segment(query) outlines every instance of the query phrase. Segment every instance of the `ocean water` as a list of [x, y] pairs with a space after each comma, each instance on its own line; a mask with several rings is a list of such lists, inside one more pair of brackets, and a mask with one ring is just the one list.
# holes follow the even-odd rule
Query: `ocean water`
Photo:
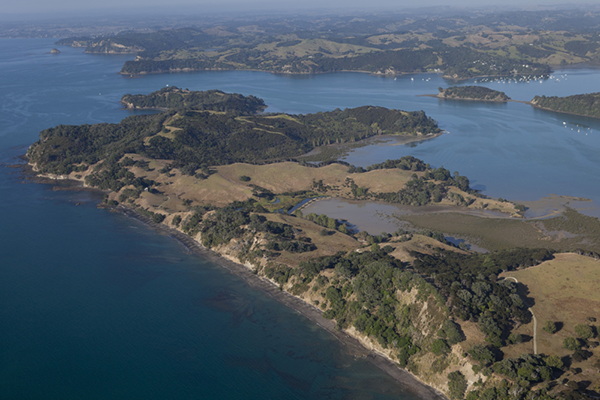
[[[122, 215], [95, 208], [100, 198], [87, 192], [51, 191], [51, 186], [24, 182], [17, 169], [0, 166], [0, 244], [0, 397], [9, 399], [154, 398], [250, 399], [313, 398], [350, 399], [416, 399], [411, 394], [367, 361], [354, 358], [328, 333], [211, 262], [187, 253], [178, 242]], [[426, 110], [448, 133], [438, 138], [405, 146], [376, 145], [354, 150], [346, 159], [360, 166], [410, 154], [469, 176], [474, 186], [493, 196], [527, 200], [553, 193], [588, 197], [600, 204], [600, 125], [599, 121], [534, 110], [522, 103], [490, 104], [447, 102], [417, 95], [437, 92], [437, 87], [449, 85], [437, 75], [404, 76], [393, 79], [354, 73], [298, 77], [239, 71], [153, 75], [131, 80], [117, 75], [124, 61], [133, 57], [86, 55], [83, 50], [61, 47], [59, 56], [48, 54], [54, 43], [51, 39], [0, 40], [0, 163], [14, 164], [43, 129], [61, 124], [116, 122], [131, 114], [117, 103], [124, 93], [148, 93], [170, 84], [195, 90], [217, 89], [262, 97], [272, 111], [305, 113], [371, 104], [410, 110]], [[566, 72], [569, 78], [532, 84], [485, 83], [517, 100], [530, 100], [535, 94], [562, 95], [599, 91], [598, 70], [582, 69]]]
[[[122, 215], [95, 208], [101, 198], [88, 192], [52, 191], [50, 186], [25, 181], [17, 169], [0, 166], [0, 322], [0, 399], [417, 399], [365, 359], [356, 359], [332, 335], [215, 264], [186, 252], [178, 242]], [[160, 87], [155, 79], [125, 79], [116, 74], [126, 57], [85, 56], [80, 49], [61, 48], [61, 55], [46, 54], [53, 46], [51, 40], [0, 40], [0, 163], [14, 164], [43, 129], [54, 125], [119, 121], [129, 114], [116, 103], [126, 92], [148, 92]]]

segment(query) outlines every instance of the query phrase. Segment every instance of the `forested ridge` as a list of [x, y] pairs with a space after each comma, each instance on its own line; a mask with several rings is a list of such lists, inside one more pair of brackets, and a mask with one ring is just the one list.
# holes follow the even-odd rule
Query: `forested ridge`
[[507, 101], [510, 99], [504, 92], [498, 91], [480, 86], [454, 86], [446, 88], [438, 88], [440, 97], [454, 99], [470, 99], [488, 101], [498, 101], [502, 102]]
[[452, 48], [439, 43], [435, 47], [427, 49], [405, 49], [376, 51], [365, 54], [351, 54], [340, 57], [331, 57], [324, 53], [319, 53], [309, 56], [290, 56], [283, 58], [270, 55], [266, 52], [242, 50], [236, 51], [222, 57], [215, 57], [209, 53], [199, 55], [195, 58], [154, 58], [147, 57], [133, 61], [126, 61], [120, 73], [134, 75], [148, 73], [159, 73], [186, 70], [219, 70], [256, 69], [272, 72], [306, 74], [345, 71], [358, 71], [395, 74], [425, 72], [432, 69], [443, 68], [446, 76], [456, 79], [466, 79], [479, 76], [530, 76], [547, 74], [551, 71], [549, 67], [538, 63], [530, 63], [526, 65], [521, 62], [505, 57], [486, 54], [467, 48]]
[[535, 106], [559, 112], [576, 114], [598, 118], [600, 118], [600, 92], [595, 93], [583, 94], [563, 97], [553, 96], [535, 96], [531, 103]]
[[[371, 106], [302, 115], [274, 114], [254, 115], [243, 115], [261, 109], [264, 104], [262, 100], [251, 97], [229, 96], [233, 101], [222, 102], [214, 101], [194, 102], [195, 97], [202, 98], [192, 93], [188, 93], [172, 103], [178, 106], [192, 107], [166, 111], [155, 115], [131, 116], [116, 124], [102, 124], [74, 126], [62, 125], [42, 131], [39, 140], [28, 151], [29, 158], [42, 173], [67, 174], [74, 171], [83, 171], [102, 160], [107, 160], [106, 165], [112, 165], [128, 152], [152, 158], [173, 160], [172, 166], [187, 171], [195, 171], [203, 165], [214, 166], [239, 162], [258, 163], [273, 162], [298, 157], [321, 145], [356, 141], [380, 134], [431, 134], [440, 132], [436, 122], [421, 111], [403, 111]], [[179, 95], [178, 89], [165, 89], [147, 96], [148, 100], [138, 96], [133, 100], [138, 104], [170, 104], [162, 99], [164, 93]], [[216, 92], [204, 92], [204, 99], [229, 97]], [[194, 109], [200, 107], [202, 111]]]
[[171, 86], [151, 93], [146, 95], [140, 94], [137, 95], [127, 94], [122, 97], [121, 101], [127, 108], [140, 109], [180, 109], [203, 110], [210, 110], [222, 112], [229, 112], [241, 115], [254, 114], [264, 110], [266, 106], [263, 100], [253, 96], [245, 96], [238, 94], [230, 94], [218, 90], [198, 91], [192, 91]]

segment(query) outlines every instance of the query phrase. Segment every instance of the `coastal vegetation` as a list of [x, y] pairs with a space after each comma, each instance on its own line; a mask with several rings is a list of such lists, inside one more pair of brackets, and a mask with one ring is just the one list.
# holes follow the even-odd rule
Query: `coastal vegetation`
[[85, 47], [88, 53], [137, 54], [136, 59], [125, 63], [120, 73], [128, 75], [203, 70], [262, 70], [276, 73], [309, 74], [339, 71], [357, 71], [391, 75], [404, 73], [441, 72], [449, 79], [466, 79], [480, 76], [497, 77], [547, 77], [553, 65], [566, 65], [586, 62], [595, 63], [600, 60], [600, 50], [594, 30], [598, 29], [600, 16], [590, 10], [586, 12], [540, 11], [516, 15], [512, 13], [487, 13], [483, 15], [454, 15], [450, 17], [424, 11], [409, 18], [400, 15], [394, 16], [362, 15], [358, 18], [330, 16], [326, 19], [305, 16], [278, 24], [268, 19], [242, 22], [226, 20], [189, 27], [140, 32], [125, 31], [112, 35], [106, 34], [95, 37], [73, 37], [60, 40], [58, 44]]
[[200, 91], [192, 91], [171, 86], [162, 89], [146, 95], [135, 95], [127, 94], [122, 97], [121, 103], [130, 109], [175, 109], [180, 110], [187, 109], [201, 111], [208, 111], [228, 112], [240, 115], [251, 115], [263, 111], [266, 107], [263, 100], [252, 96], [245, 96], [238, 94], [229, 94], [218, 90]]
[[597, 118], [600, 118], [600, 93], [590, 93], [588, 94], [583, 94], [563, 97], [553, 96], [535, 96], [531, 103], [533, 106], [548, 110], [564, 113], [580, 115]]
[[[589, 275], [597, 263], [594, 238], [599, 225], [572, 211], [536, 225], [508, 217], [520, 215], [515, 203], [487, 198], [471, 188], [469, 178], [410, 156], [361, 168], [341, 162], [307, 163], [300, 156], [322, 144], [353, 142], [380, 134], [426, 135], [440, 133], [437, 123], [421, 111], [411, 112], [368, 106], [306, 115], [256, 114], [265, 104], [259, 99], [213, 91], [197, 93], [170, 88], [148, 95], [128, 98], [132, 104], [169, 109], [154, 115], [131, 116], [118, 124], [60, 126], [43, 131], [27, 154], [36, 171], [44, 175], [69, 177], [106, 191], [105, 202], [108, 206], [133, 208], [147, 220], [181, 231], [214, 252], [250, 268], [252, 272], [323, 311], [323, 317], [335, 321], [334, 325], [453, 398], [544, 399], [577, 398], [586, 384], [570, 370], [593, 367], [598, 359], [593, 343], [597, 332], [594, 323], [577, 318], [560, 320], [571, 325], [556, 332], [552, 339], [579, 344], [566, 359], [552, 346], [543, 354], [531, 354], [531, 340], [524, 328], [532, 325], [531, 301], [525, 285], [503, 278], [508, 274], [525, 273], [552, 266], [561, 270], [571, 255], [557, 254], [556, 250], [580, 252]], [[376, 235], [354, 230], [350, 223], [324, 215], [306, 214], [293, 207], [308, 199], [326, 196], [365, 199], [420, 206], [434, 203], [461, 211], [491, 209], [506, 212], [507, 219], [481, 218], [475, 224], [494, 232], [506, 221], [512, 241], [501, 244], [482, 255], [450, 244], [443, 234], [464, 228], [460, 223], [447, 227], [441, 215], [407, 216], [415, 225]], [[534, 235], [573, 227], [577, 226], [577, 240], [543, 240]], [[542, 320], [558, 320], [555, 315], [545, 314]], [[540, 294], [535, 301], [544, 301], [548, 294]], [[590, 390], [598, 383], [590, 377]]]
[[[117, 124], [106, 124], [71, 126], [63, 125], [43, 131], [38, 142], [29, 149], [28, 155], [41, 173], [68, 174], [75, 171], [82, 172], [102, 160], [102, 166], [96, 165], [92, 176], [88, 178], [103, 181], [105, 186], [124, 179], [123, 185], [129, 184], [130, 175], [122, 169], [128, 166], [118, 163], [125, 154], [136, 154], [152, 159], [166, 159], [172, 161], [166, 169], [178, 168], [183, 174], [205, 178], [211, 175], [208, 166], [226, 165], [238, 162], [257, 163], [269, 163], [299, 157], [319, 146], [334, 143], [356, 142], [379, 134], [424, 135], [441, 133], [437, 123], [422, 111], [403, 111], [370, 106], [305, 115], [271, 114], [266, 115], [241, 115], [262, 107], [263, 101], [253, 97], [233, 96], [236, 100], [227, 104], [210, 100], [213, 96], [227, 98], [213, 92], [187, 92], [183, 99], [173, 101], [174, 105], [188, 104], [191, 108], [167, 111], [154, 115], [132, 116]], [[149, 94], [147, 102], [140, 94], [133, 101], [137, 104], [167, 104], [161, 98], [167, 94], [180, 95], [176, 89]], [[203, 106], [202, 112], [193, 108]], [[227, 111], [214, 111], [226, 107]]]
[[152, 59], [146, 58], [125, 62], [121, 74], [130, 75], [199, 70], [261, 70], [278, 73], [305, 74], [326, 73], [344, 71], [355, 71], [385, 74], [416, 73], [440, 68], [446, 71], [447, 76], [454, 79], [466, 79], [479, 76], [525, 76], [546, 75], [550, 73], [550, 68], [540, 64], [525, 65], [516, 60], [496, 55], [480, 53], [467, 47], [456, 49], [441, 44], [441, 48], [414, 49], [412, 48], [392, 50], [373, 51], [366, 54], [354, 52], [350, 55], [340, 55], [334, 58], [316, 51], [313, 55], [280, 57], [269, 52], [232, 50], [224, 54], [203, 53], [195, 54], [193, 58], [180, 58], [176, 56], [161, 56]]
[[445, 89], [440, 87], [438, 88], [439, 92], [438, 97], [446, 99], [475, 100], [482, 101], [505, 102], [511, 99], [503, 92], [479, 86], [453, 86]]

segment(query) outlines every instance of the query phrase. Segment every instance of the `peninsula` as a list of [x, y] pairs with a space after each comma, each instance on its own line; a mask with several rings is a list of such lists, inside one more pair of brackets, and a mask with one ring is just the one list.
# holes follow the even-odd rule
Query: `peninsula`
[[[354, 143], [379, 134], [433, 136], [441, 132], [436, 122], [423, 112], [405, 111], [369, 106], [306, 115], [258, 114], [265, 108], [262, 99], [214, 91], [196, 92], [170, 88], [147, 95], [125, 95], [122, 102], [133, 107], [168, 109], [157, 114], [127, 117], [121, 123], [55, 127], [43, 131], [26, 155], [37, 174], [54, 179], [73, 179], [105, 192], [105, 207], [127, 207], [158, 224], [179, 231], [202, 246], [241, 266], [317, 309], [341, 331], [453, 399], [508, 398], [581, 399], [584, 379], [592, 389], [600, 382], [590, 369], [600, 368], [597, 352], [593, 352], [597, 329], [586, 313], [567, 318], [561, 331], [544, 339], [553, 343], [569, 334], [569, 348], [548, 346], [548, 354], [533, 352], [528, 330], [533, 320], [524, 285], [503, 277], [515, 272], [520, 282], [528, 279], [527, 271], [551, 265], [559, 274], [574, 263], [587, 272], [597, 268], [598, 224], [575, 213], [532, 223], [521, 219], [522, 208], [507, 200], [486, 198], [471, 188], [468, 178], [408, 156], [363, 168], [341, 162], [307, 163], [299, 157], [316, 147], [333, 143]], [[470, 224], [519, 237], [523, 247], [502, 247], [483, 255], [452, 245], [440, 231], [416, 227], [428, 222], [415, 220], [414, 227], [377, 235], [354, 231], [347, 222], [316, 214], [304, 215], [298, 207], [306, 199], [331, 196], [417, 206], [436, 204], [458, 210], [494, 210], [504, 213], [508, 228], [494, 218], [480, 218]], [[577, 235], [547, 241], [553, 230], [570, 230], [569, 221], [577, 220]], [[540, 290], [535, 304], [555, 294]], [[582, 294], [595, 300], [591, 290]], [[584, 371], [575, 377], [573, 367]], [[433, 221], [443, 218], [431, 214]]]
[[600, 93], [590, 93], [588, 94], [583, 94], [563, 97], [553, 96], [535, 96], [530, 104], [535, 107], [546, 110], [569, 114], [591, 117], [596, 118], [600, 118]]

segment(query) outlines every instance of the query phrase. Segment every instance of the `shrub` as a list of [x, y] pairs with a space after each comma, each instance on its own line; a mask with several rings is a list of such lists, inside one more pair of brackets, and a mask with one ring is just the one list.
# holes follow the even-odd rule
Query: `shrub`
[[582, 347], [578, 339], [572, 337], [568, 337], [563, 340], [563, 347], [566, 349], [574, 351], [578, 350]]
[[477, 345], [472, 346], [468, 352], [469, 356], [475, 360], [480, 362], [485, 365], [488, 365], [495, 361], [495, 357], [493, 352], [485, 346], [480, 344], [475, 344]]
[[553, 334], [557, 332], [557, 326], [556, 322], [552, 321], [546, 321], [546, 322], [543, 328], [542, 329], [547, 332], [551, 334]]
[[176, 226], [177, 227], [179, 226], [182, 220], [181, 216], [179, 215], [177, 215], [173, 217], [172, 221], [172, 225]]
[[456, 371], [451, 373], [447, 376], [448, 380], [449, 390], [451, 398], [456, 399], [463, 399], [465, 392], [467, 388], [467, 382], [465, 377], [460, 371]]
[[446, 320], [438, 333], [439, 336], [447, 340], [448, 344], [451, 346], [460, 342], [464, 340], [464, 335], [462, 332], [460, 325], [450, 320]]
[[437, 339], [433, 341], [431, 348], [431, 350], [434, 354], [439, 355], [448, 353], [450, 350], [450, 348], [444, 339]]
[[588, 325], [584, 324], [577, 324], [574, 329], [577, 336], [582, 339], [586, 340], [592, 338], [594, 335], [594, 331], [592, 327]]
[[243, 175], [239, 177], [239, 180], [243, 182], [247, 182], [251, 180], [251, 178], [249, 176]]
[[562, 369], [564, 368], [564, 364], [562, 360], [559, 356], [555, 355], [554, 355], [547, 357], [545, 360], [546, 365], [557, 369]]
[[513, 344], [523, 343], [523, 336], [520, 334], [511, 333], [508, 338], [509, 342]]

